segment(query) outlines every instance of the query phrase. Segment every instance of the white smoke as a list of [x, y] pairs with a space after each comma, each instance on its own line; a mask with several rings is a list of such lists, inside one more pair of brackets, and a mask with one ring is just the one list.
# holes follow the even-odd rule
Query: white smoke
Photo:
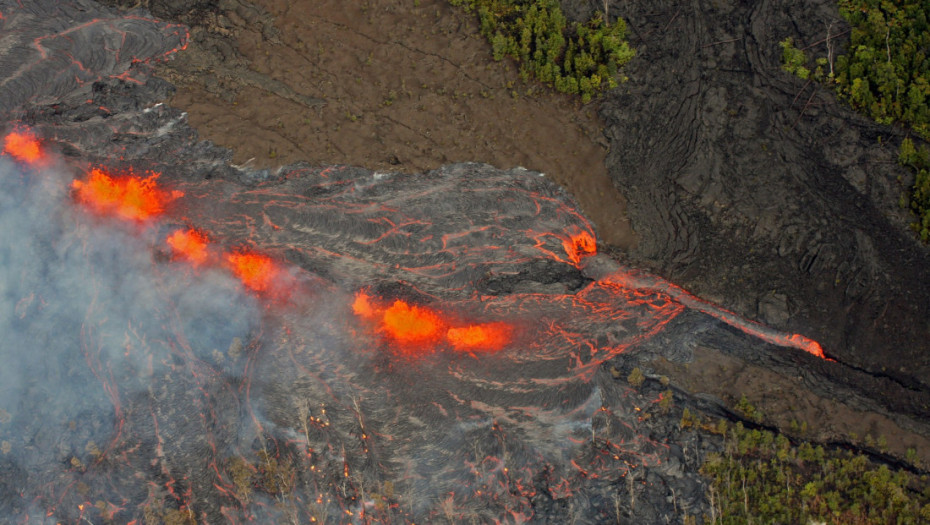
[[249, 338], [260, 323], [260, 308], [233, 277], [220, 270], [196, 270], [183, 262], [172, 262], [160, 247], [166, 225], [125, 224], [91, 215], [74, 204], [70, 194], [71, 172], [60, 167], [33, 168], [20, 165], [8, 157], [0, 156], [0, 397], [0, 471], [8, 480], [0, 484], [0, 522], [26, 512], [14, 503], [22, 497], [13, 492], [77, 474], [115, 432], [118, 407], [133, 395], [144, 394], [152, 374], [165, 374], [168, 364], [192, 358], [206, 360], [224, 373], [236, 373], [221, 366], [224, 351]]

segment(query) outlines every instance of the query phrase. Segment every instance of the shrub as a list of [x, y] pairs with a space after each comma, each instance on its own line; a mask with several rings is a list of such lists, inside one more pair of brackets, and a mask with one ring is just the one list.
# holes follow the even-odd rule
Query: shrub
[[617, 19], [611, 26], [599, 13], [586, 23], [568, 22], [562, 13], [557, 0], [449, 0], [452, 5], [464, 7], [468, 11], [477, 13], [482, 34], [491, 42], [493, 56], [497, 61], [508, 55], [516, 60], [520, 68], [521, 77], [525, 80], [532, 77], [564, 93], [579, 94], [585, 104], [603, 89], [617, 87], [620, 68], [636, 54], [626, 41], [626, 27], [623, 19]]
[[738, 423], [726, 432], [724, 452], [707, 456], [701, 471], [711, 482], [710, 494], [715, 520], [707, 522], [723, 524], [772, 523], [930, 523], [930, 491], [920, 491], [926, 482], [906, 470], [894, 470], [884, 465], [876, 465], [861, 454], [804, 443], [794, 446], [782, 435], [763, 430], [751, 430]]
[[[834, 64], [826, 57], [816, 58], [813, 79], [830, 83], [839, 96], [860, 112], [885, 125], [899, 123], [907, 126], [924, 140], [930, 140], [930, 27], [930, 3], [925, 0], [838, 0], [839, 12], [851, 25], [850, 40], [846, 53], [837, 57]], [[901, 163], [913, 169], [915, 182], [904, 204], [914, 212], [916, 221], [911, 225], [923, 241], [930, 243], [930, 163], [904, 154], [904, 148], [914, 149], [912, 144], [902, 143], [902, 158], [912, 159]], [[811, 75], [809, 59], [802, 50], [795, 48], [791, 37], [781, 42], [783, 69], [806, 79]], [[828, 65], [831, 73], [825, 76], [822, 69]]]

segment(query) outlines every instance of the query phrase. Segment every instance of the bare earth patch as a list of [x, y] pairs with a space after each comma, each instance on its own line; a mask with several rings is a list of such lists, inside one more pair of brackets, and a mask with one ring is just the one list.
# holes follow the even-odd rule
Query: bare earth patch
[[512, 62], [494, 62], [473, 17], [450, 7], [444, 0], [299, 1], [261, 0], [250, 3], [240, 0], [192, 30], [193, 44], [174, 61], [163, 67], [160, 73], [179, 87], [170, 104], [186, 111], [201, 137], [233, 149], [235, 163], [271, 168], [301, 160], [319, 164], [347, 164], [381, 170], [417, 172], [460, 161], [485, 162], [501, 168], [520, 166], [543, 173], [573, 194], [605, 243], [623, 249], [635, 247], [636, 238], [627, 218], [625, 201], [608, 177], [604, 161], [608, 149], [594, 103], [583, 107], [577, 99], [553, 93], [539, 84], [523, 84]]

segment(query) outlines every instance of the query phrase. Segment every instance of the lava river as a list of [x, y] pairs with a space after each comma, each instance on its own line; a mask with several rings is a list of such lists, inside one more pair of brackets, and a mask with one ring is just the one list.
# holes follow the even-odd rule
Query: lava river
[[[0, 27], [17, 27], [23, 65], [0, 52], [0, 70], [18, 87], [17, 98], [3, 98], [0, 111], [11, 122], [0, 129], [0, 269], [3, 273], [0, 366], [0, 521], [27, 523], [556, 523], [649, 522], [701, 512], [706, 487], [664, 418], [669, 394], [634, 389], [610, 366], [645, 350], [674, 359], [689, 351], [689, 334], [718, 333], [744, 346], [789, 353], [799, 361], [818, 361], [824, 354], [815, 342], [747, 322], [655, 277], [625, 267], [597, 252], [596, 233], [569, 196], [537, 172], [461, 163], [421, 174], [383, 173], [342, 166], [289, 166], [273, 172], [230, 167], [228, 155], [197, 140], [180, 113], [156, 102], [169, 91], [165, 83], [141, 75], [146, 61], [169, 54], [187, 42], [177, 27], [133, 15], [124, 18], [84, 0], [61, 3], [41, 0], [27, 8], [0, 0]], [[29, 127], [13, 119], [27, 106]], [[99, 39], [105, 46], [72, 48]]]

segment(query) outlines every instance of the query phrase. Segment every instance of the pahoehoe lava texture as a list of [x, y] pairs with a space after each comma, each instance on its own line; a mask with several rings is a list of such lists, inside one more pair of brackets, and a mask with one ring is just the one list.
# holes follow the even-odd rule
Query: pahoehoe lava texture
[[[129, 323], [95, 337], [129, 341], [112, 354], [87, 347], [84, 323], [64, 326], [48, 341], [76, 343], [21, 349], [26, 355], [58, 357], [58, 366], [28, 360], [29, 388], [0, 393], [16, 425], [0, 427], [0, 437], [16, 445], [0, 459], [0, 510], [13, 519], [46, 515], [65, 522], [195, 519], [199, 522], [351, 521], [412, 522], [522, 520], [544, 523], [659, 522], [703, 514], [705, 485], [697, 472], [704, 451], [715, 447], [699, 434], [679, 431], [679, 413], [661, 403], [670, 388], [650, 380], [638, 391], [622, 380], [638, 354], [686, 362], [694, 345], [707, 345], [774, 368], [802, 369], [826, 386], [834, 365], [798, 351], [767, 344], [677, 301], [660, 280], [632, 274], [608, 257], [573, 255], [571, 236], [591, 231], [569, 196], [537, 173], [461, 163], [421, 174], [383, 173], [343, 166], [289, 166], [270, 172], [231, 167], [229, 152], [200, 141], [178, 110], [158, 104], [173, 88], [146, 75], [146, 62], [184, 45], [183, 30], [139, 16], [130, 17], [134, 37], [124, 38], [127, 21], [92, 2], [40, 0], [27, 6], [0, 0], [4, 41], [19, 45], [0, 46], [0, 88], [13, 90], [0, 118], [29, 126], [63, 157], [61, 169], [81, 172], [89, 163], [161, 172], [159, 182], [181, 192], [168, 219], [141, 234], [114, 226], [96, 230], [89, 219], [77, 231], [86, 238], [119, 231], [103, 245], [118, 251], [123, 236], [133, 252], [128, 258], [158, 290], [150, 294], [121, 282], [112, 289], [133, 291], [133, 308], [160, 292], [171, 298], [151, 317], [128, 308]], [[393, 351], [392, 343], [353, 316], [352, 297], [360, 290], [389, 302], [397, 298], [468, 321], [510, 323], [512, 342], [499, 353], [471, 356], [439, 346], [419, 359]], [[293, 280], [288, 301], [266, 304], [229, 284], [229, 275], [205, 272], [208, 284], [180, 272], [162, 248], [146, 249], [174, 227], [194, 225], [230, 249], [245, 245], [276, 257]], [[220, 289], [219, 300], [195, 307], [193, 320], [175, 313], [196, 296], [197, 287]], [[13, 325], [28, 324], [47, 311], [42, 300], [18, 305]], [[38, 241], [51, 266], [60, 258], [60, 243]], [[81, 35], [43, 47], [43, 31]], [[869, 393], [836, 385], [830, 394], [864, 397]], [[111, 272], [99, 270], [94, 282], [108, 286]], [[120, 254], [101, 267], [119, 273]], [[842, 384], [855, 384], [855, 371], [845, 370]], [[61, 377], [81, 386], [62, 390]], [[67, 64], [81, 75], [60, 74]], [[4, 360], [19, 354], [3, 347]], [[186, 338], [167, 333], [180, 326]], [[150, 326], [159, 337], [144, 338]]]
[[907, 229], [908, 214], [897, 205], [910, 175], [895, 164], [897, 140], [880, 140], [901, 135], [902, 129], [878, 126], [843, 106], [825, 89], [781, 71], [779, 42], [789, 36], [816, 56], [827, 56], [824, 40], [830, 35], [833, 48], [839, 54], [845, 43], [845, 26], [832, 0], [777, 2], [764, 0], [755, 2], [624, 3], [614, 9], [629, 21], [632, 43], [639, 53], [628, 70], [631, 81], [607, 98], [601, 109], [612, 147], [608, 162], [612, 177], [629, 201], [631, 221], [643, 240], [631, 257], [685, 287], [741, 313], [786, 330], [808, 334], [841, 361], [925, 389], [930, 370], [930, 324], [930, 256]]
[[[91, 164], [162, 172], [158, 182], [183, 192], [168, 222], [137, 232], [84, 219], [70, 226], [70, 212], [42, 211], [52, 217], [28, 248], [44, 255], [44, 265], [68, 273], [68, 257], [95, 256], [74, 266], [77, 281], [52, 281], [62, 294], [40, 288], [38, 301], [21, 299], [42, 282], [24, 278], [11, 293], [19, 302], [10, 323], [28, 337], [40, 335], [41, 319], [61, 320], [46, 347], [3, 349], [3, 358], [29, 378], [3, 394], [4, 425], [0, 511], [13, 520], [47, 515], [63, 522], [197, 519], [204, 522], [332, 519], [392, 522], [511, 518], [550, 521], [656, 520], [702, 509], [704, 486], [696, 470], [695, 435], [678, 435], [675, 416], [640, 418], [656, 406], [659, 391], [630, 389], [599, 365], [647, 340], [684, 309], [664, 293], [626, 288], [608, 278], [620, 266], [601, 259], [594, 274], [580, 267], [569, 237], [591, 230], [566, 193], [536, 173], [465, 163], [422, 174], [380, 173], [347, 167], [292, 166], [273, 172], [244, 170], [228, 165], [229, 153], [198, 141], [181, 113], [158, 103], [172, 87], [145, 75], [145, 62], [184, 45], [184, 33], [174, 26], [133, 15], [133, 36], [124, 34], [126, 21], [91, 2], [49, 3], [0, 3], [4, 33], [17, 42], [0, 56], [4, 88], [16, 91], [3, 110], [4, 121], [30, 127], [65, 158], [59, 167], [15, 172], [4, 157], [5, 183], [35, 198], [22, 200], [71, 206], [60, 171], [79, 173]], [[472, 321], [505, 321], [513, 326], [512, 343], [500, 353], [478, 357], [438, 350], [418, 360], [396, 354], [377, 332], [368, 331], [352, 316], [351, 296], [362, 288], [390, 300], [402, 299]], [[174, 226], [194, 224], [231, 249], [244, 243], [294, 265], [291, 301], [261, 308], [219, 274], [181, 274], [160, 247], [148, 262], [145, 247]], [[43, 46], [45, 30], [81, 36]], [[196, 307], [197, 286], [217, 297]], [[70, 282], [81, 282], [87, 296], [67, 292]], [[698, 323], [714, 327], [715, 321], [700, 315]], [[61, 74], [66, 63], [81, 75]], [[122, 305], [108, 313], [107, 301]]]

